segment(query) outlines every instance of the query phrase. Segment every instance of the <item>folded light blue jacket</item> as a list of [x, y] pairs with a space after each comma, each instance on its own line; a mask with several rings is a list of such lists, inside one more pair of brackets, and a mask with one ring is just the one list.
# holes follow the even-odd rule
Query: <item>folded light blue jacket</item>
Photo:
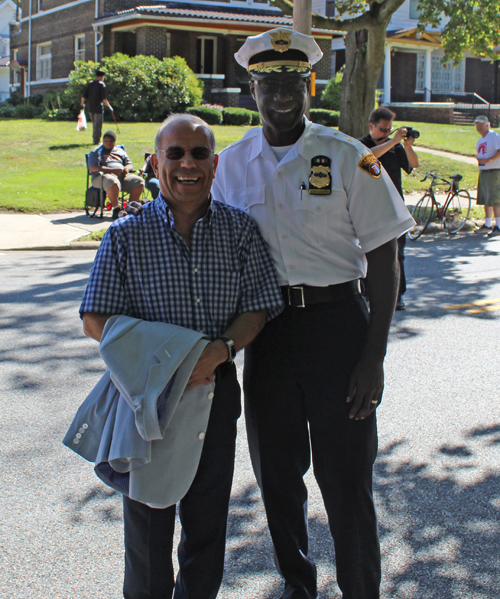
[[80, 407], [63, 441], [65, 445], [87, 460], [95, 463], [95, 472], [106, 484], [135, 500], [156, 508], [163, 508], [177, 503], [187, 492], [197, 471], [209, 418], [214, 391], [214, 384], [185, 389], [192, 371], [208, 341], [201, 333], [171, 324], [145, 321], [122, 315], [110, 317], [106, 323], [100, 343], [100, 353], [108, 369]]

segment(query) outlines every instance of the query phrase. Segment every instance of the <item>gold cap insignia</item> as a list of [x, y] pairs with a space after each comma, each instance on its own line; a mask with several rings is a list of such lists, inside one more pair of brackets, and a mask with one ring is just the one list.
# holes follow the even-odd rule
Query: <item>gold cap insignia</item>
[[382, 170], [381, 164], [373, 154], [367, 154], [362, 158], [358, 164], [358, 168], [359, 167], [370, 175], [374, 178], [380, 178]]
[[274, 49], [279, 52], [284, 52], [288, 50], [291, 44], [290, 38], [292, 34], [292, 31], [279, 29], [279, 30], [274, 32], [270, 32], [269, 34], [271, 38], [271, 43]]
[[311, 174], [309, 179], [309, 183], [315, 187], [321, 189], [329, 186], [331, 178], [331, 171], [330, 167], [322, 166], [312, 166], [311, 170]]

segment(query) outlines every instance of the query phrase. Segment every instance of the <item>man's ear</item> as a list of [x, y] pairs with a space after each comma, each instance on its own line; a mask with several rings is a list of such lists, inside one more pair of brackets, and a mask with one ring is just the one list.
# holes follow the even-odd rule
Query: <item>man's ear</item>
[[156, 154], [152, 154], [150, 159], [150, 163], [153, 169], [157, 179], [158, 177], [158, 158]]
[[218, 163], [219, 157], [219, 155], [217, 154], [214, 155], [213, 170], [213, 175], [215, 176], [216, 171]]
[[250, 80], [249, 82], [250, 88], [251, 93], [254, 100], [256, 100], [255, 93], [255, 84], [254, 80]]
[[306, 78], [306, 83], [307, 95], [310, 96], [311, 88], [311, 78], [310, 76]]

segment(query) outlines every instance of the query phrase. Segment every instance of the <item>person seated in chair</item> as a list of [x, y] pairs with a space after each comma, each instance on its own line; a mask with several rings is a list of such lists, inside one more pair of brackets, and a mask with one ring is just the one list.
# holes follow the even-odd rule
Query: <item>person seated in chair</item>
[[151, 154], [145, 154], [145, 161], [139, 172], [140, 175], [145, 175], [145, 186], [147, 190], [151, 192], [153, 200], [156, 199], [160, 191], [160, 185], [159, 180], [154, 172], [153, 168], [151, 164]]
[[125, 150], [116, 146], [116, 134], [111, 130], [104, 133], [102, 145], [91, 152], [88, 159], [89, 170], [92, 175], [92, 186], [99, 188], [101, 184], [99, 172], [103, 173], [102, 186], [110, 201], [113, 211], [112, 216], [115, 221], [120, 210], [118, 204], [119, 194], [122, 190], [130, 195], [130, 201], [139, 201], [144, 187], [143, 179], [139, 176], [132, 173], [133, 165]]

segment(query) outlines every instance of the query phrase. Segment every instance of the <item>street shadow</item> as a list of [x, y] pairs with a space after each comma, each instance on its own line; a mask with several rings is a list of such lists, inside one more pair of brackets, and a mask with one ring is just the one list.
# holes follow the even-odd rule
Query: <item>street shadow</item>
[[495, 312], [484, 312], [472, 313], [465, 308], [449, 309], [444, 306], [453, 306], [490, 299], [492, 287], [497, 283], [495, 276], [490, 279], [475, 277], [467, 267], [473, 258], [499, 257], [498, 246], [482, 236], [465, 233], [453, 236], [442, 234], [423, 236], [414, 242], [407, 241], [405, 253], [406, 257], [405, 266], [408, 282], [408, 290], [405, 296], [407, 303], [407, 310], [403, 312], [396, 312], [393, 323], [395, 330], [399, 337], [411, 337], [417, 333], [405, 324], [408, 317], [437, 319], [452, 313], [471, 318], [496, 319]]
[[[374, 491], [379, 517], [379, 526], [382, 550], [383, 590], [381, 595], [386, 599], [404, 599], [425, 597], [431, 599], [453, 599], [457, 597], [496, 599], [500, 596], [500, 474], [487, 472], [477, 479], [464, 483], [483, 451], [500, 443], [500, 424], [485, 428], [472, 429], [464, 434], [463, 442], [454, 447], [444, 445], [437, 448], [442, 464], [443, 475], [431, 474], [431, 464], [398, 459], [398, 451], [406, 445], [405, 439], [394, 443], [381, 451], [376, 463], [374, 479]], [[283, 586], [274, 566], [272, 544], [262, 516], [263, 510], [257, 485], [249, 485], [231, 499], [228, 533], [228, 548], [224, 581], [220, 597], [225, 598], [224, 589], [235, 591], [246, 577], [257, 581], [261, 576], [270, 581], [264, 592], [257, 592], [253, 596], [279, 599]], [[327, 520], [322, 516], [309, 519], [310, 555], [317, 563], [319, 572], [335, 561]], [[319, 590], [319, 599], [331, 599], [340, 595], [332, 579]]]

